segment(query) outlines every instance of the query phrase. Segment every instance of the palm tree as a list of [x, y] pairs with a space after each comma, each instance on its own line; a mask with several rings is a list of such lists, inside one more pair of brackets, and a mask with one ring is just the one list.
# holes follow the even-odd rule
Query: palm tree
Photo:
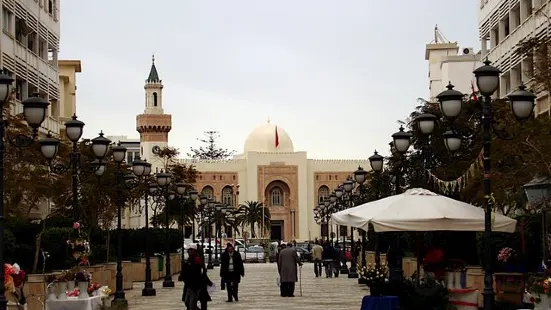
[[251, 231], [251, 237], [256, 239], [255, 225], [263, 225], [265, 230], [270, 227], [270, 219], [271, 217], [269, 209], [263, 205], [263, 203], [256, 201], [246, 201], [245, 203], [240, 205], [237, 211], [237, 216], [236, 218], [243, 228], [246, 225], [250, 225]]

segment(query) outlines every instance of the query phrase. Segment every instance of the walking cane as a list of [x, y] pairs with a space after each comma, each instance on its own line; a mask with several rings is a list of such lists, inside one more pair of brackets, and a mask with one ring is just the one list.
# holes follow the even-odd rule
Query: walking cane
[[302, 264], [299, 269], [299, 290], [301, 298], [303, 296], [302, 289], [301, 281], [302, 275], [301, 271], [302, 269]]

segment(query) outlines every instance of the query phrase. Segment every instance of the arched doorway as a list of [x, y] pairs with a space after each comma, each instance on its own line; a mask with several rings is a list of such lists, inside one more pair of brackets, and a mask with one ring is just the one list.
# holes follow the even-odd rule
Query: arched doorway
[[265, 199], [264, 204], [269, 208], [271, 216], [270, 239], [275, 241], [286, 240], [286, 238], [293, 238], [295, 234], [295, 223], [291, 215], [292, 203], [290, 186], [285, 182], [280, 180], [276, 180], [271, 182], [266, 186], [264, 194]]

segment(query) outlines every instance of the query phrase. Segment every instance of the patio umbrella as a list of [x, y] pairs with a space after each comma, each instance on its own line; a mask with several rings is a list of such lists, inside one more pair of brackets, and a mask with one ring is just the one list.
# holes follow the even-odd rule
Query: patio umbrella
[[[485, 214], [484, 209], [473, 205], [446, 197], [421, 188], [409, 190], [402, 194], [392, 196], [368, 203], [333, 214], [332, 219], [335, 224], [351, 226], [366, 230], [371, 222], [376, 232], [417, 231], [484, 231], [484, 220]], [[514, 233], [517, 221], [503, 215], [495, 213], [492, 216], [492, 230], [498, 232]]]

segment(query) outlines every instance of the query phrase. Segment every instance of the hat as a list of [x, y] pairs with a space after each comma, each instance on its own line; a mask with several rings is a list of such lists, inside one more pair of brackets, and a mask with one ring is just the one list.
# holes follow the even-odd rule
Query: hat
[[197, 245], [195, 244], [190, 244], [188, 248], [188, 250], [194, 249], [192, 250], [197, 250]]

